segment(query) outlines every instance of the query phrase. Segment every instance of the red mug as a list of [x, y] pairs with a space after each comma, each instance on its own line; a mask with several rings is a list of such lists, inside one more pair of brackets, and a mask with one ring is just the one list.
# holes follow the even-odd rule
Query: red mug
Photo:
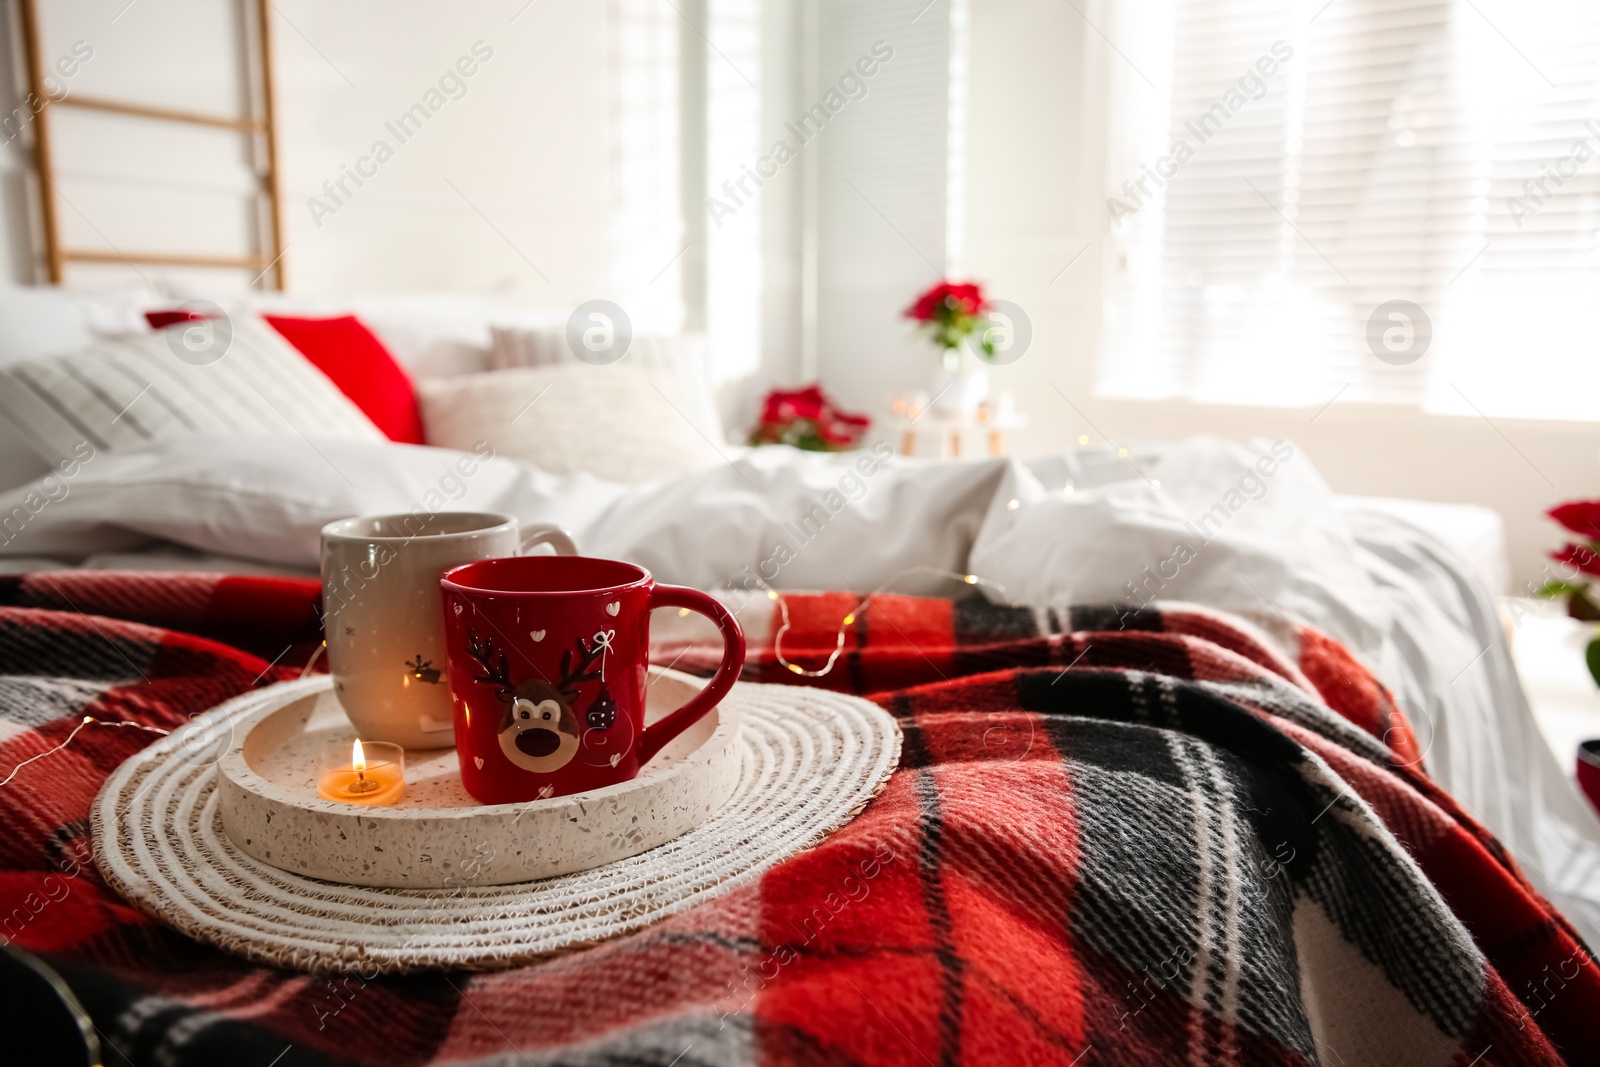
[[[461, 781], [471, 795], [486, 804], [521, 802], [586, 791], [630, 780], [662, 747], [719, 703], [743, 667], [746, 641], [735, 618], [711, 596], [690, 588], [656, 584], [647, 569], [625, 562], [574, 556], [527, 556], [483, 560], [452, 568], [441, 577], [448, 667]], [[706, 688], [664, 719], [645, 727], [650, 610], [662, 607], [684, 608], [708, 616], [720, 629], [726, 647], [722, 661]]]
[[1580, 742], [1577, 755], [1577, 780], [1580, 788], [1600, 813], [1600, 739], [1592, 739]]

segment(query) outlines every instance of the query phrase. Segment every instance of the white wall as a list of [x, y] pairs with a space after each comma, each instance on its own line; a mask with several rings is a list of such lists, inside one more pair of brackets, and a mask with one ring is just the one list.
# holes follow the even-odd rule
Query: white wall
[[[619, 299], [645, 291], [679, 246], [660, 255], [619, 269], [616, 218], [628, 209], [615, 177], [624, 152], [615, 140], [615, 5], [584, 0], [461, 4], [273, 0], [290, 286], [306, 293], [438, 289], [490, 291], [541, 305], [568, 306], [599, 295]], [[63, 193], [73, 205], [60, 208], [70, 241], [101, 246], [246, 252], [242, 138], [64, 109], [56, 111]], [[98, 0], [74, 5], [40, 4], [44, 55], [53, 57], [81, 38], [94, 47], [94, 57], [70, 84], [72, 91], [197, 110], [236, 114], [242, 105], [234, 4], [205, 0]], [[383, 126], [415, 103], [479, 40], [493, 54], [413, 139], [403, 144]], [[27, 233], [20, 170], [27, 162], [15, 142], [0, 157], [6, 277], [34, 281], [21, 238]], [[307, 204], [344, 165], [354, 165], [380, 138], [395, 148], [395, 156], [320, 225]], [[77, 268], [69, 281], [95, 281], [112, 272]], [[14, 10], [8, 10], [6, 56], [13, 55]], [[677, 274], [669, 271], [653, 288], [677, 290]], [[136, 210], [128, 210], [131, 186], [146, 185]], [[195, 204], [215, 201], [203, 220]], [[182, 272], [143, 268], [156, 277]], [[160, 189], [176, 179], [187, 188]]]

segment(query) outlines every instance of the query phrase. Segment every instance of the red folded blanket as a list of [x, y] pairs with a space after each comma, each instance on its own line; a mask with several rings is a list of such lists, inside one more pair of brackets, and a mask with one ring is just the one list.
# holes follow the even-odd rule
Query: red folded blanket
[[[826, 843], [634, 936], [509, 972], [334, 980], [263, 968], [193, 942], [148, 918], [107, 889], [88, 857], [88, 806], [107, 773], [151, 738], [145, 731], [93, 725], [0, 788], [0, 931], [60, 969], [87, 1005], [109, 1047], [133, 1063], [421, 1064], [480, 1060], [497, 1063], [1326, 1063], [1599, 1063], [1600, 970], [1566, 921], [1534, 892], [1499, 844], [1429, 780], [1405, 717], [1369, 671], [1328, 637], [1283, 622], [1270, 635], [1244, 621], [1190, 606], [1038, 612], [965, 602], [880, 597], [851, 620], [836, 667], [817, 683], [864, 693], [896, 716], [905, 732], [904, 760], [881, 797]], [[171, 729], [233, 694], [295, 675], [317, 642], [314, 581], [73, 572], [0, 580], [0, 776], [61, 742], [86, 716]], [[788, 595], [782, 659], [815, 668], [833, 651], [855, 596]], [[778, 660], [770, 636], [752, 645], [749, 678], [803, 682]], [[680, 668], [700, 662], [698, 649], [662, 649]]]

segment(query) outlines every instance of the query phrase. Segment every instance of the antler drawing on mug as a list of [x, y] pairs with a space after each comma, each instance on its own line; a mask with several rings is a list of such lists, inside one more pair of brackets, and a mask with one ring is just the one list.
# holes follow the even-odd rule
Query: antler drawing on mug
[[509, 663], [507, 654], [503, 650], [499, 653], [497, 665], [491, 662], [495, 654], [495, 650], [492, 641], [487, 639], [480, 643], [472, 629], [467, 629], [468, 652], [482, 665], [485, 673], [474, 677], [475, 681], [495, 685], [499, 697], [503, 699], [510, 697], [515, 688], [509, 678]]
[[601, 678], [601, 673], [590, 669], [605, 650], [606, 646], [598, 641], [592, 647], [579, 636], [578, 645], [581, 655], [581, 660], [574, 669], [573, 661], [574, 657], [570, 649], [563, 652], [561, 660], [561, 678], [556, 684], [558, 689], [577, 696], [578, 686]]

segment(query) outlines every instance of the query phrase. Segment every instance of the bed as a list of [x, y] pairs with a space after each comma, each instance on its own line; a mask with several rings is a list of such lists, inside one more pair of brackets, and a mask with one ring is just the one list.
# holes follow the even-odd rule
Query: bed
[[[426, 331], [377, 318], [378, 333], [409, 353], [418, 378], [425, 359], [454, 361], [440, 377], [457, 448], [402, 442], [361, 431], [329, 436], [298, 426], [190, 426], [100, 448], [89, 458], [0, 493], [0, 518], [15, 517], [0, 548], [0, 570], [16, 575], [70, 568], [314, 576], [321, 525], [356, 513], [490, 510], [567, 527], [587, 553], [639, 561], [662, 580], [716, 591], [741, 617], [757, 649], [769, 649], [776, 621], [768, 591], [835, 590], [852, 598], [888, 593], [917, 602], [970, 604], [974, 585], [997, 614], [952, 608], [971, 623], [948, 643], [1060, 641], [1092, 605], [1095, 631], [1160, 629], [1198, 604], [1290, 664], [1313, 662], [1325, 639], [1391, 698], [1405, 731], [1407, 775], [1422, 767], [1464, 819], [1487, 827], [1531, 883], [1591, 945], [1600, 933], [1600, 824], [1543, 745], [1513, 667], [1495, 599], [1506, 585], [1503, 539], [1494, 516], [1483, 509], [1336, 497], [1291, 442], [1200, 439], [1132, 445], [1127, 455], [1089, 447], [1029, 458], [942, 463], [900, 459], [884, 448], [836, 457], [727, 445], [698, 369], [685, 371], [662, 345], [617, 416], [624, 425], [685, 423], [695, 432], [670, 448], [596, 427], [607, 412], [583, 404], [602, 379], [541, 367], [535, 344], [498, 356], [484, 317], [457, 316], [454, 339], [416, 341]], [[802, 1017], [740, 1016], [736, 1040], [702, 1013], [681, 1027], [653, 1017], [607, 1042], [534, 1055], [611, 1062], [620, 1057], [665, 1062], [685, 1044], [700, 1045], [707, 1062], [740, 1061], [761, 1041], [776, 1060], [826, 1054], [800, 1000], [784, 1009]], [[1341, 1032], [1350, 1051], [1358, 1022], [1306, 1023], [1309, 1037], [1270, 1043], [1274, 1062], [1335, 1061], [1315, 1036]], [[1249, 1058], [1255, 1045], [1224, 1035], [1186, 1046], [1180, 1034], [1145, 1050]], [[573, 398], [531, 432], [517, 426], [536, 382]], [[907, 1043], [972, 1057], [974, 1033], [1010, 1046], [981, 1026], [963, 1036], [931, 1032]], [[0, 400], [24, 429], [10, 441], [49, 454], [49, 424]], [[682, 653], [700, 640], [692, 622], [660, 620], [654, 638]], [[1516, 1015], [1506, 1000], [1493, 1020], [1461, 1021], [1464, 1048]], [[533, 375], [478, 389], [469, 382], [494, 359], [522, 359], [498, 372]], [[26, 688], [10, 690], [7, 718], [18, 725], [40, 719]], [[90, 336], [99, 361], [152, 341]], [[638, 407], [670, 381], [684, 390], [653, 416]], [[905, 1057], [907, 1048], [866, 1044], [851, 1055], [887, 1062]], [[1446, 1041], [1409, 1062], [1448, 1061], [1459, 1049]], [[561, 985], [554, 965], [515, 996]], [[262, 342], [242, 309], [232, 323], [249, 345]], [[1041, 1050], [1038, 1059], [1068, 1062], [1083, 1044]], [[1030, 1033], [1046, 1044], [1065, 1024], [1035, 1020]], [[999, 939], [1025, 969], [1027, 939]], [[745, 919], [683, 934], [724, 937]], [[951, 1015], [930, 993], [935, 1031]], [[104, 398], [106, 427], [118, 421], [116, 396]], [[752, 1026], [792, 1034], [794, 1048]], [[1559, 1054], [1587, 1063], [1569, 1040]], [[1383, 1054], [1407, 1063], [1400, 1045]]]

